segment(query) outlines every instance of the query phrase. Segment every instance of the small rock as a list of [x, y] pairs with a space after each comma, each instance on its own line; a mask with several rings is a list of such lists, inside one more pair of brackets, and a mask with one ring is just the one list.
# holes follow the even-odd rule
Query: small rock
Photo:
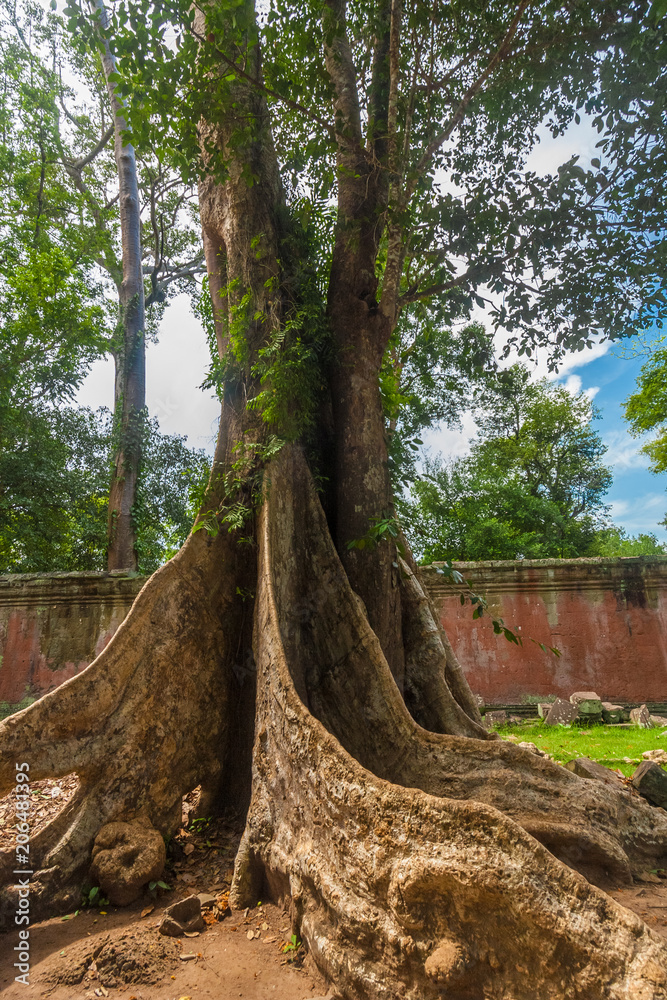
[[540, 756], [545, 756], [547, 755], [532, 742], [525, 741], [517, 744], [518, 747], [525, 749]]
[[650, 715], [650, 721], [653, 727], [662, 727], [667, 725], [667, 719], [663, 717], [656, 715]]
[[[165, 909], [165, 915], [160, 925], [160, 933], [172, 936], [178, 936], [182, 933], [202, 930], [206, 927], [201, 912], [201, 904], [199, 898], [195, 895], [191, 895], [172, 904]], [[172, 920], [178, 927], [178, 932], [174, 934]]]
[[623, 722], [623, 707], [609, 702], [602, 702], [602, 715], [603, 721], [607, 724], [618, 724]]
[[597, 716], [601, 716], [603, 708], [601, 700], [595, 691], [580, 691], [572, 694], [569, 699], [572, 704], [578, 707], [580, 717], [587, 719]]
[[658, 876], [649, 871], [644, 871], [634, 876], [634, 881], [647, 884], [653, 884], [662, 886], [663, 882]]
[[205, 909], [212, 908], [216, 903], [216, 897], [210, 893], [201, 892], [197, 896], [200, 902], [201, 909]]
[[632, 709], [630, 713], [630, 722], [642, 728], [651, 728], [652, 726], [650, 719], [650, 714], [646, 704], [642, 704], [639, 708]]
[[177, 938], [182, 936], [185, 932], [183, 927], [180, 923], [169, 916], [164, 916], [158, 925], [159, 933], [165, 936], [169, 936]]
[[561, 724], [568, 725], [578, 718], [579, 714], [578, 706], [572, 702], [561, 699], [557, 699], [552, 705], [548, 714], [544, 721], [546, 725], [556, 725]]
[[659, 737], [666, 737], [667, 735], [667, 729], [659, 734]]
[[659, 764], [667, 764], [667, 751], [657, 747], [656, 749], [643, 752], [641, 757], [645, 760], [649, 760], [657, 762]]
[[122, 906], [134, 902], [140, 895], [143, 887], [152, 880], [159, 879], [163, 872], [166, 859], [165, 845], [161, 834], [151, 826], [135, 822], [112, 822], [103, 826], [98, 833], [93, 846], [90, 879], [94, 885], [99, 885], [103, 892], [114, 905]]
[[632, 783], [642, 796], [654, 805], [667, 809], [667, 774], [657, 762], [645, 760], [637, 768], [632, 778]]
[[255, 935], [253, 930], [248, 930], [246, 936], [248, 940], [253, 940]]
[[196, 959], [196, 953], [193, 952], [189, 953], [185, 953], [180, 955], [179, 957], [181, 961], [190, 961]]
[[579, 757], [565, 763], [564, 767], [579, 776], [586, 779], [603, 781], [604, 783], [618, 787], [623, 784], [622, 780], [617, 773], [586, 757]]

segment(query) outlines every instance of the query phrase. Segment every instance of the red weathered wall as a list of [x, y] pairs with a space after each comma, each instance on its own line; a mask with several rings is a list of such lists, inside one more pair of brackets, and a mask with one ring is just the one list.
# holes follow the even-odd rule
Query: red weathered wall
[[[477, 591], [486, 595], [490, 608], [524, 637], [521, 649], [494, 634], [488, 617], [473, 622], [471, 605], [460, 606], [459, 588], [447, 586], [435, 567], [425, 569], [426, 582], [474, 692], [480, 694], [487, 704], [519, 703], [526, 696], [556, 695], [567, 698], [575, 690], [594, 690], [606, 700], [635, 703], [667, 701], [667, 558], [552, 560], [456, 564]], [[118, 572], [12, 576], [0, 577], [0, 702], [19, 703], [25, 696], [45, 693], [85, 667], [103, 649], [127, 613], [145, 579]], [[542, 651], [530, 638], [561, 649], [560, 659]]]
[[35, 696], [48, 692], [85, 667], [103, 649], [125, 617], [144, 580], [121, 572], [108, 573], [75, 573], [43, 575], [39, 574], [0, 576], [0, 703], [17, 704], [27, 695]]
[[[667, 557], [636, 557], [617, 559], [535, 560], [454, 564], [476, 591], [486, 596], [490, 610], [523, 636], [523, 646], [518, 648], [494, 632], [487, 616], [473, 622], [471, 604], [461, 606], [457, 589], [447, 585], [434, 567], [426, 570], [427, 583], [441, 613], [441, 618], [474, 692], [480, 694], [487, 704], [519, 703], [525, 695], [544, 696], [552, 694], [566, 698], [576, 690], [594, 690], [605, 700], [626, 702], [667, 701]], [[561, 650], [560, 658], [541, 650], [530, 638]]]

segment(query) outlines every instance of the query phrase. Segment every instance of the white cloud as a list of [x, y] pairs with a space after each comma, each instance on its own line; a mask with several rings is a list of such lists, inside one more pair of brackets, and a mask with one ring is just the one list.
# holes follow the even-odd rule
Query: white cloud
[[461, 429], [442, 426], [428, 430], [423, 433], [424, 447], [433, 455], [441, 453], [444, 459], [458, 458], [470, 453], [470, 439], [476, 435], [477, 428], [474, 417], [470, 411], [461, 415]]
[[664, 492], [658, 493], [651, 492], [630, 500], [618, 500], [610, 502], [610, 511], [613, 521], [631, 535], [642, 533], [651, 533], [656, 535], [660, 541], [665, 541], [666, 535], [664, 526], [658, 524], [667, 511], [667, 497]]
[[648, 469], [649, 458], [640, 451], [642, 442], [630, 436], [625, 429], [617, 429], [608, 431], [602, 435], [602, 439], [608, 450], [603, 458], [604, 464], [612, 466], [616, 472], [634, 469]]
[[[146, 359], [146, 399], [150, 416], [157, 416], [163, 433], [187, 435], [189, 447], [203, 447], [211, 454], [214, 448], [221, 403], [209, 391], [199, 390], [209, 364], [209, 353], [201, 323], [191, 314], [188, 297], [183, 295], [177, 297], [168, 308], [161, 324], [158, 344], [147, 344]], [[95, 362], [77, 395], [79, 405], [95, 408], [103, 405], [113, 409], [114, 364], [110, 358]]]

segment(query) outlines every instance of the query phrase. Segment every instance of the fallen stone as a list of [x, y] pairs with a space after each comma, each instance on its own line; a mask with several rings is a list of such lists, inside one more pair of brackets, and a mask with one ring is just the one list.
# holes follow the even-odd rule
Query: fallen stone
[[602, 702], [602, 715], [603, 721], [607, 724], [622, 724], [624, 715], [623, 707], [609, 702]]
[[578, 718], [579, 714], [578, 706], [572, 702], [561, 699], [557, 699], [552, 705], [548, 714], [544, 721], [546, 725], [556, 725], [560, 724], [569, 725]]
[[552, 706], [553, 702], [546, 702], [542, 703], [538, 703], [537, 708], [538, 716], [543, 719], [547, 716]]
[[667, 723], [667, 719], [663, 717], [655, 715], [650, 715], [650, 721], [653, 727], [664, 727]]
[[203, 930], [206, 926], [201, 913], [201, 903], [198, 895], [191, 895], [172, 904], [165, 909], [165, 917], [169, 917], [178, 923], [184, 932], [189, 931]]
[[502, 725], [506, 724], [507, 720], [507, 713], [503, 709], [498, 711], [487, 711], [484, 717], [487, 727]]
[[159, 933], [165, 936], [169, 936], [177, 938], [185, 934], [184, 928], [180, 923], [169, 916], [164, 916], [159, 925]]
[[564, 764], [565, 768], [579, 776], [586, 779], [603, 781], [604, 783], [618, 787], [623, 785], [623, 781], [618, 774], [595, 761], [585, 757], [581, 757], [570, 760]]
[[151, 826], [135, 822], [112, 822], [102, 827], [96, 837], [93, 848], [90, 878], [94, 885], [99, 885], [112, 904], [120, 906], [128, 905], [137, 899], [148, 882], [159, 879], [163, 872], [166, 860], [165, 844], [160, 833]]
[[525, 749], [540, 756], [546, 756], [545, 752], [540, 749], [533, 743], [528, 741], [524, 741], [517, 744], [520, 748]]
[[632, 709], [630, 713], [630, 722], [642, 728], [652, 728], [649, 711], [646, 705], [643, 703], [640, 707]]
[[212, 908], [216, 903], [217, 897], [209, 893], [201, 892], [197, 896], [200, 902], [201, 909], [205, 909]]
[[637, 768], [632, 778], [632, 783], [639, 793], [653, 805], [667, 808], [667, 774], [659, 764], [654, 761], [644, 760]]
[[578, 707], [580, 717], [597, 716], [602, 716], [602, 702], [596, 692], [588, 691], [582, 691], [571, 694], [569, 701]]
[[645, 760], [649, 760], [654, 761], [659, 764], [667, 764], [667, 751], [660, 748], [646, 751], [642, 753], [642, 758]]

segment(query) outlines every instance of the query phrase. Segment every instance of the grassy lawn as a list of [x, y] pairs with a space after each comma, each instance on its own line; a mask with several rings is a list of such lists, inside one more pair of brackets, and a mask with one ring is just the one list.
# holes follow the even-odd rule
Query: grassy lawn
[[[590, 727], [564, 726], [546, 726], [541, 722], [531, 721], [527, 724], [498, 727], [496, 731], [504, 738], [512, 737], [512, 742], [530, 741], [542, 750], [550, 754], [557, 762], [564, 763], [576, 757], [586, 756], [608, 767], [621, 770], [627, 776], [632, 775], [641, 758], [642, 751], [659, 748], [667, 750], [667, 736], [661, 737], [662, 729], [643, 729], [638, 727], [630, 729], [620, 729], [616, 726], [595, 725]], [[632, 763], [625, 762], [622, 758], [630, 758]]]

